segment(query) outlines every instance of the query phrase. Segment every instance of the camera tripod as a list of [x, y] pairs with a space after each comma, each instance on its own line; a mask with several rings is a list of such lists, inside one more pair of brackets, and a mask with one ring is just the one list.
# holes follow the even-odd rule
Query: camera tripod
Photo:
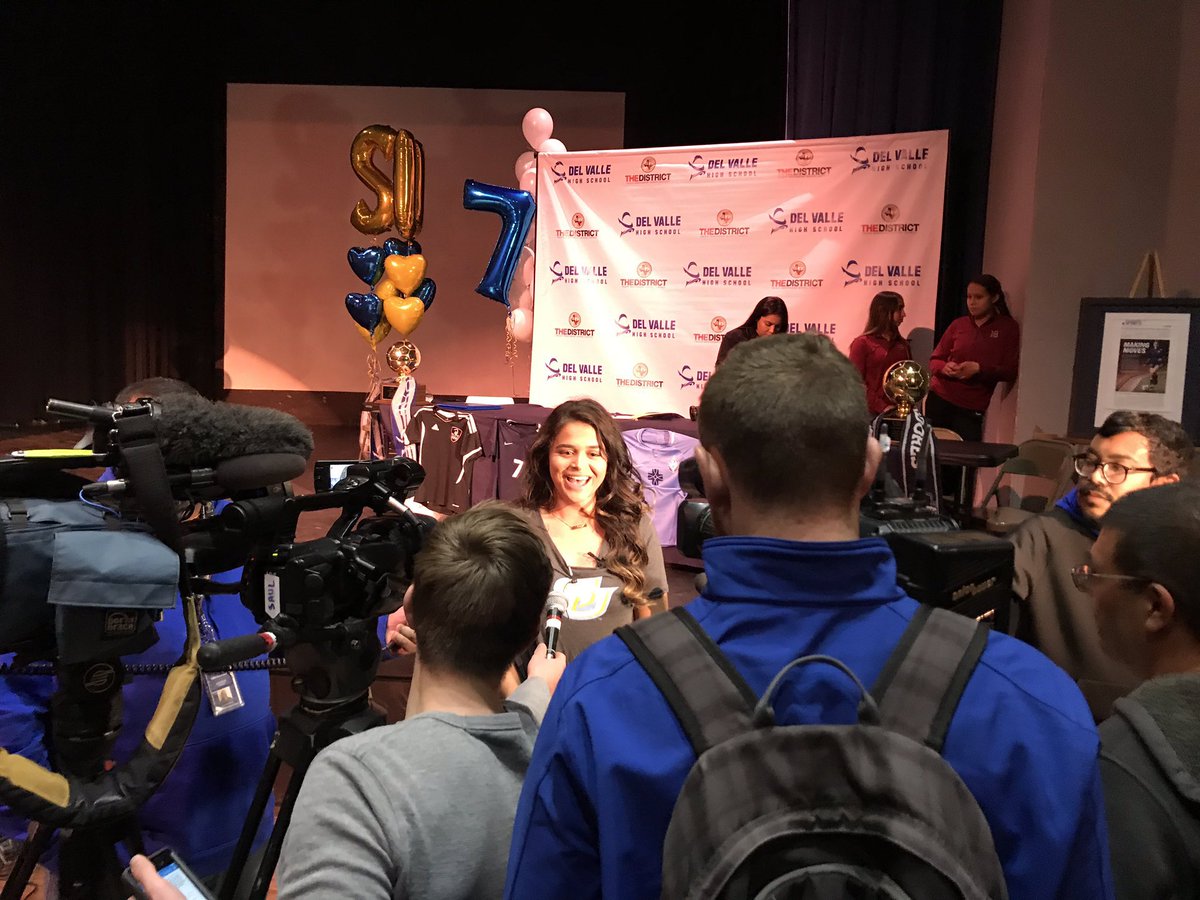
[[265, 898], [277, 865], [284, 839], [307, 769], [319, 751], [340, 739], [387, 723], [384, 709], [370, 700], [368, 690], [380, 661], [380, 646], [372, 619], [346, 628], [347, 633], [336, 643], [299, 643], [287, 651], [287, 662], [294, 675], [292, 683], [301, 700], [281, 717], [250, 808], [219, 892], [219, 900], [234, 900], [259, 824], [270, 800], [281, 765], [286, 762], [292, 769], [277, 815], [248, 895], [253, 900]]
[[[57, 771], [86, 781], [101, 774], [121, 721], [123, 668], [118, 658], [58, 667], [57, 688], [51, 702], [51, 742]], [[59, 895], [65, 900], [121, 900], [128, 894], [120, 884], [122, 867], [113, 845], [122, 840], [134, 852], [143, 852], [141, 835], [132, 816], [96, 827], [63, 829], [59, 858]], [[39, 860], [49, 847], [56, 828], [36, 822], [0, 895], [0, 900], [19, 900]]]

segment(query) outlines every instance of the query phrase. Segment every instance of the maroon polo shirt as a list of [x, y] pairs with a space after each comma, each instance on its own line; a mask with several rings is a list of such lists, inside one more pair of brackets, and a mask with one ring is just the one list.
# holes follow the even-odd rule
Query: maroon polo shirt
[[[986, 411], [996, 384], [1002, 381], [1012, 383], [1017, 378], [1019, 357], [1019, 328], [1015, 320], [1009, 316], [996, 315], [980, 326], [968, 315], [952, 321], [933, 352], [930, 360], [931, 390], [943, 399], [962, 408], [975, 411]], [[979, 363], [980, 371], [976, 375], [964, 380], [943, 377], [941, 373], [947, 362], [961, 363], [969, 361]]]
[[848, 353], [850, 359], [862, 376], [866, 386], [867, 401], [872, 415], [878, 415], [894, 405], [887, 397], [883, 387], [883, 377], [892, 364], [912, 358], [909, 341], [898, 336], [890, 340], [879, 334], [868, 334], [859, 335], [851, 344]]

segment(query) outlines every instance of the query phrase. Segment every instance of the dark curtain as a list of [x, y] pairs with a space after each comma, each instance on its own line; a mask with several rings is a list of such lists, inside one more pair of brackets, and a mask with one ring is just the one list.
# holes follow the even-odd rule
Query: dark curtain
[[[783, 135], [787, 0], [772, 0], [731, 20], [717, 7], [697, 12], [622, 3], [523, 10], [516, 7], [383, 3], [366, 14], [350, 5], [308, 0], [166, 4], [57, 0], [53, 3], [0, 2], [0, 122], [0, 307], [5, 339], [0, 361], [0, 427], [36, 423], [49, 396], [89, 402], [111, 398], [123, 385], [152, 374], [182, 378], [209, 396], [220, 395], [223, 348], [225, 113], [226, 82], [245, 82], [626, 92], [626, 147], [780, 139]], [[726, 71], [729, 60], [754, 60], [744, 71]]]
[[[935, 330], [938, 338], [952, 319], [963, 314], [966, 280], [981, 271], [1002, 10], [1002, 0], [790, 0], [789, 33], [788, 137], [802, 139], [949, 129], [950, 138]], [[994, 273], [1003, 282], [1004, 272]]]

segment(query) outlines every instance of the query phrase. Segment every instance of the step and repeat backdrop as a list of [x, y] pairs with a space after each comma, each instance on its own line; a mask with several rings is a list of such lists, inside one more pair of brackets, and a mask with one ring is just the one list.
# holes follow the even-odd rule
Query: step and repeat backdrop
[[616, 413], [688, 412], [711, 374], [723, 334], [743, 324], [760, 297], [779, 296], [788, 306], [790, 330], [823, 332], [844, 351], [864, 327], [871, 298], [882, 289], [903, 294], [908, 315], [902, 331], [933, 327], [949, 132], [936, 131], [880, 136], [654, 149], [539, 154], [530, 402], [551, 406], [571, 397], [592, 396]]

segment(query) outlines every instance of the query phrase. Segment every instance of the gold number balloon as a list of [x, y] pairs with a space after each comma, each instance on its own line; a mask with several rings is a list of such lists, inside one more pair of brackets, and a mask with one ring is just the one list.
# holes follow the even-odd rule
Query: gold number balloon
[[393, 189], [395, 193], [395, 228], [403, 240], [412, 241], [420, 232], [423, 222], [424, 178], [424, 156], [423, 147], [408, 130], [401, 129], [396, 133], [395, 146]]
[[376, 207], [372, 210], [363, 199], [358, 200], [351, 214], [351, 224], [363, 234], [377, 234], [388, 230], [394, 222], [394, 200], [393, 185], [385, 174], [375, 167], [373, 157], [376, 151], [381, 152], [385, 159], [392, 161], [395, 157], [397, 133], [385, 125], [371, 125], [361, 130], [353, 140], [351, 150], [351, 164], [355, 174], [363, 184], [376, 194]]

